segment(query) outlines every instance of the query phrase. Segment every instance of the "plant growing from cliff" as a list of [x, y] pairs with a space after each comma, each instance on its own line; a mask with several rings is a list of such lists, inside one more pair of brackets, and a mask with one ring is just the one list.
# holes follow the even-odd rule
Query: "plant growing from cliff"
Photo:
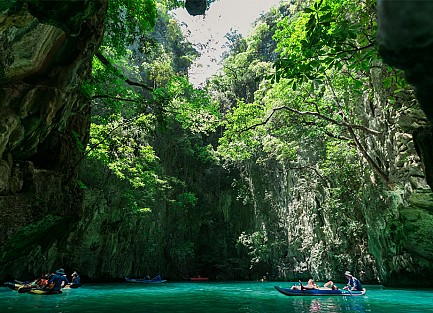
[[[326, 244], [312, 238], [306, 241], [287, 238], [282, 240], [298, 259], [295, 263], [310, 262], [315, 258], [308, 252], [316, 248], [325, 255], [330, 251], [337, 256], [345, 244], [357, 242], [365, 235], [364, 204], [362, 198], [366, 190], [364, 180], [370, 180], [375, 185], [377, 176], [381, 178], [380, 184], [389, 182], [388, 168], [374, 155], [382, 153], [382, 147], [372, 146], [371, 141], [383, 144], [383, 135], [380, 126], [369, 121], [365, 116], [374, 116], [380, 110], [372, 100], [376, 86], [375, 76], [379, 72], [385, 77], [393, 72], [382, 65], [374, 44], [375, 30], [374, 2], [368, 1], [316, 1], [297, 15], [289, 15], [278, 22], [279, 30], [273, 36], [277, 49], [274, 53], [280, 57], [273, 69], [266, 64], [261, 75], [252, 75], [251, 66], [262, 59], [253, 53], [255, 47], [267, 46], [261, 42], [262, 35], [244, 39], [233, 54], [226, 57], [222, 74], [213, 81], [216, 96], [222, 103], [224, 133], [219, 142], [218, 152], [226, 163], [239, 169], [244, 179], [244, 186], [247, 191], [241, 195], [246, 203], [251, 202], [257, 206], [256, 216], [259, 221], [264, 220], [269, 229], [277, 229], [283, 224], [299, 230], [299, 219], [291, 205], [300, 205], [303, 216], [310, 224], [301, 227], [311, 228]], [[268, 245], [264, 242], [253, 242], [250, 236], [244, 235], [241, 240], [258, 253]], [[261, 174], [269, 178], [271, 171], [280, 173], [273, 184], [263, 186]], [[349, 228], [358, 237], [349, 237], [346, 232]], [[257, 27], [259, 33], [273, 28]], [[274, 218], [266, 216], [267, 211], [274, 212]], [[303, 199], [305, 193], [315, 200]], [[293, 264], [286, 258], [281, 262]], [[256, 229], [245, 234], [255, 234]], [[305, 251], [302, 256], [296, 251]], [[307, 269], [316, 268], [307, 264]], [[395, 89], [394, 82], [389, 86]]]
[[[296, 83], [313, 79], [323, 82], [327, 70], [334, 69], [341, 70], [345, 67], [353, 72], [362, 71], [368, 71], [379, 59], [375, 46], [375, 37], [377, 25], [375, 17], [375, 1], [369, 0], [360, 1], [346, 0], [341, 1], [329, 0], [316, 0], [312, 6], [306, 8], [294, 18], [287, 17], [279, 22], [280, 29], [275, 32], [275, 39], [278, 43], [277, 48], [280, 53], [279, 59], [276, 63], [276, 79], [283, 77], [291, 78], [292, 87], [296, 88]], [[362, 81], [357, 86], [361, 87]]]
[[[365, 23], [375, 20], [374, 9], [374, 2], [368, 1], [360, 2], [349, 0], [342, 1], [318, 0], [297, 15], [284, 17], [278, 24], [279, 28], [275, 32], [274, 38], [279, 58], [275, 65], [275, 74], [268, 76], [276, 79], [270, 87], [263, 82], [261, 88], [255, 94], [254, 104], [245, 104], [241, 102], [226, 116], [229, 123], [222, 146], [236, 148], [245, 151], [250, 147], [258, 146], [259, 138], [264, 138], [268, 135], [274, 136], [278, 133], [286, 133], [289, 129], [293, 136], [316, 136], [320, 133], [326, 136], [348, 142], [356, 147], [361, 156], [385, 183], [389, 182], [388, 172], [370, 154], [363, 139], [367, 136], [379, 136], [381, 132], [364, 125], [359, 116], [358, 108], [371, 84], [370, 77], [370, 68], [382, 66], [375, 46], [374, 38], [376, 30], [375, 23]], [[259, 111], [253, 114], [247, 113], [247, 107], [256, 107]], [[295, 149], [297, 145], [293, 141], [289, 144]], [[232, 59], [240, 61], [237, 53]], [[228, 67], [233, 67], [228, 57]], [[237, 122], [232, 118], [238, 115]], [[235, 154], [242, 151], [232, 150]]]
[[[155, 144], [167, 129], [180, 127], [179, 137], [188, 132], [197, 133], [213, 132], [217, 124], [218, 108], [205, 91], [194, 88], [184, 75], [197, 53], [190, 44], [185, 41], [178, 25], [166, 12], [166, 8], [172, 6], [172, 1], [158, 1], [157, 7], [149, 9], [153, 1], [128, 2], [119, 0], [110, 3], [107, 27], [107, 35], [93, 61], [93, 78], [83, 86], [83, 91], [92, 101], [93, 111], [90, 143], [87, 148], [86, 155], [89, 163], [99, 164], [92, 175], [99, 177], [88, 182], [94, 187], [96, 182], [107, 188], [117, 180], [121, 181], [125, 201], [132, 210], [145, 211], [155, 206], [156, 193], [161, 197], [170, 187], [170, 178], [162, 174]], [[134, 16], [142, 12], [148, 16]], [[155, 30], [151, 30], [152, 25], [157, 25]], [[174, 196], [167, 193], [168, 198]], [[165, 33], [164, 38], [159, 33]]]
[[116, 51], [118, 55], [124, 55], [128, 46], [136, 40], [135, 38], [141, 36], [154, 27], [157, 15], [156, 4], [155, 0], [109, 0], [108, 3], [106, 30], [106, 34], [104, 38], [103, 46], [112, 47]]

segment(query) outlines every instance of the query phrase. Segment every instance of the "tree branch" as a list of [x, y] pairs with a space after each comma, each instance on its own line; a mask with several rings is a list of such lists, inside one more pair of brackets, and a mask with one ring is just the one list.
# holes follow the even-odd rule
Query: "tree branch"
[[331, 184], [329, 180], [320, 174], [320, 173], [317, 168], [316, 168], [312, 166], [307, 165], [305, 166], [293, 167], [289, 166], [289, 169], [294, 170], [300, 170], [309, 169], [314, 171], [318, 177], [322, 179], [327, 185], [329, 187]]
[[302, 116], [305, 115], [314, 116], [327, 121], [333, 124], [340, 126], [361, 130], [373, 135], [380, 135], [381, 132], [376, 131], [361, 125], [351, 124], [346, 121], [338, 121], [322, 114], [317, 112], [311, 111], [301, 111], [291, 108], [287, 106], [282, 106], [273, 109], [270, 115], [262, 122], [251, 126], [247, 128], [242, 130], [241, 132], [247, 131], [263, 125], [267, 124], [274, 114], [278, 111], [282, 110], [286, 110], [297, 114]]
[[[355, 145], [359, 152], [360, 152], [367, 162], [376, 172], [387, 184], [390, 182], [390, 178], [370, 156], [366, 150], [363, 146], [359, 141], [352, 127], [348, 126], [347, 128], [352, 138], [355, 143]], [[347, 123], [347, 119], [344, 114], [342, 110], [341, 106], [335, 93], [331, 83], [327, 75], [325, 74], [326, 79], [329, 86], [332, 92], [334, 99], [335, 102], [340, 109], [340, 113], [347, 124], [347, 126], [351, 124]]]
[[122, 101], [133, 102], [137, 103], [141, 103], [142, 102], [134, 99], [132, 99], [124, 98], [111, 96], [107, 95], [96, 95], [91, 97], [91, 100], [98, 99], [110, 99]]
[[154, 89], [144, 84], [138, 82], [132, 81], [123, 75], [116, 67], [112, 65], [108, 59], [99, 51], [94, 55], [101, 61], [102, 65], [103, 64], [112, 70], [116, 75], [117, 76], [121, 78], [128, 84], [132, 86], [137, 86], [152, 92]]

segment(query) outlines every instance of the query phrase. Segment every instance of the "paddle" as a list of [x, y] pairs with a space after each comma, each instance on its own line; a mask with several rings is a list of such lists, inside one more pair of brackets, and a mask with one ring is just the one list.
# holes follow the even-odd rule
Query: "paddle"
[[347, 287], [346, 291], [347, 290], [352, 297], [353, 295], [350, 290], [351, 287], [348, 283]]

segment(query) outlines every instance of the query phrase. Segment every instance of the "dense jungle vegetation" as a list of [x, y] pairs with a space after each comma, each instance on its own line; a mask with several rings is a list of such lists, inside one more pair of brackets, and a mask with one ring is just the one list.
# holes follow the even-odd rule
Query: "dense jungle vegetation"
[[[122, 1], [112, 1], [105, 39], [93, 62], [93, 78], [84, 85], [83, 90], [92, 100], [91, 138], [81, 165], [80, 187], [92, 190], [95, 202], [105, 198], [108, 207], [120, 207], [131, 215], [148, 223], [144, 250], [151, 257], [144, 261], [148, 270], [156, 268], [151, 264], [161, 253], [170, 259], [177, 272], [186, 273], [199, 270], [226, 278], [260, 277], [266, 274], [290, 279], [305, 273], [322, 278], [350, 268], [373, 279], [383, 270], [376, 260], [381, 257], [378, 234], [368, 228], [368, 223], [379, 218], [376, 214], [393, 204], [390, 187], [397, 183], [391, 173], [393, 165], [384, 163], [386, 151], [385, 121], [374, 120], [375, 116], [406, 110], [415, 103], [413, 93], [399, 72], [382, 64], [375, 41], [376, 30], [375, 0], [319, 0], [301, 2], [291, 1], [274, 8], [256, 21], [254, 31], [246, 38], [235, 33], [226, 35], [231, 49], [225, 56], [221, 72], [209, 78], [205, 87], [196, 88], [188, 82], [188, 69], [199, 53], [187, 41], [169, 11], [180, 4], [167, 1], [138, 1], [135, 8], [121, 6]], [[378, 92], [383, 99], [380, 103], [373, 101]], [[127, 14], [137, 14], [131, 20]], [[370, 203], [368, 199], [382, 199]]]

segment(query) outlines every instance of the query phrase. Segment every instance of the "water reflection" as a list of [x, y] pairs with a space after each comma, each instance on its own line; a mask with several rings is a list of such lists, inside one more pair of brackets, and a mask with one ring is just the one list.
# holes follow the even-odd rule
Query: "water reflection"
[[341, 312], [366, 312], [366, 304], [363, 297], [356, 298], [354, 297], [329, 297], [313, 298], [302, 297], [298, 298], [293, 298], [293, 312], [334, 312], [336, 313]]

